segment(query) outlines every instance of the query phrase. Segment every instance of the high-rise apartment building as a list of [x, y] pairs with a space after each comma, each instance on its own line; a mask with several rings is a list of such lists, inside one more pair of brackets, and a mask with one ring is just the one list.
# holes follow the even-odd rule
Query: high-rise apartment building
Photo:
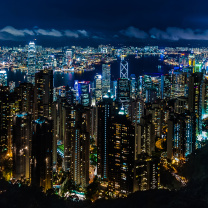
[[54, 71], [45, 69], [45, 70], [39, 72], [35, 74], [35, 80], [34, 99], [34, 103], [35, 107], [34, 118], [37, 119], [42, 116], [47, 117], [51, 117], [52, 109], [51, 110], [53, 99], [53, 72]]

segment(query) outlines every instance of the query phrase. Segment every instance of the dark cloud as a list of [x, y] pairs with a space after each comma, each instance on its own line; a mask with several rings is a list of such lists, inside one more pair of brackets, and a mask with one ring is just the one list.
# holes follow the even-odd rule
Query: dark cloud
[[143, 39], [148, 38], [149, 36], [147, 33], [139, 29], [132, 26], [129, 27], [125, 30], [121, 30], [120, 33], [126, 36], [131, 38], [131, 37]]
[[156, 28], [152, 28], [149, 32], [151, 36], [158, 39], [175, 40], [175, 41], [180, 40], [208, 40], [208, 30], [202, 30], [204, 31], [198, 30], [194, 30], [189, 28], [185, 29], [173, 27], [169, 27], [164, 31]]
[[52, 29], [44, 29], [36, 27], [32, 29], [24, 28], [26, 29], [18, 29], [11, 26], [6, 26], [0, 30], [0, 40], [16, 40], [21, 39], [25, 37], [34, 37], [36, 36], [41, 37], [48, 36], [56, 38], [73, 38], [77, 39], [82, 38], [88, 38], [104, 40], [104, 39], [108, 40], [112, 39], [118, 39], [122, 41], [122, 38], [137, 39], [147, 39], [151, 38], [161, 40], [170, 40], [174, 41], [183, 40], [208, 40], [208, 30], [204, 30], [196, 29], [194, 30], [189, 28], [185, 29], [176, 27], [169, 27], [163, 30], [157, 28], [153, 28], [146, 32], [135, 27], [131, 26], [123, 30], [117, 31], [117, 33], [113, 35], [107, 33], [107, 35], [98, 31], [87, 31], [82, 29], [80, 30], [74, 30], [68, 29], [64, 30]]

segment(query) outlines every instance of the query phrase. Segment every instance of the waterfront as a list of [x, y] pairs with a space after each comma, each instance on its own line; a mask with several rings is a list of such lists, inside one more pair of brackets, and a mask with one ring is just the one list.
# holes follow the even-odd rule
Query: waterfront
[[[135, 58], [135, 56], [131, 55], [126, 58], [129, 64], [129, 75], [134, 74], [135, 74], [137, 78], [138, 76], [149, 73], [158, 73], [158, 65], [162, 66], [161, 67], [161, 73], [167, 73], [170, 68], [171, 70], [171, 66], [165, 65], [161, 59], [160, 60], [160, 56], [143, 56], [140, 58]], [[93, 81], [94, 77], [96, 73], [101, 74], [102, 74], [102, 63], [100, 64], [95, 65], [95, 70], [91, 71], [84, 71], [79, 73], [69, 72], [54, 72], [54, 86], [56, 87], [66, 85], [64, 86], [68, 85], [72, 87], [74, 84], [74, 80], [85, 81]], [[6, 70], [7, 71], [8, 83], [11, 81], [15, 81], [16, 85], [17, 87], [21, 81], [21, 83], [26, 82], [26, 73], [25, 71], [17, 70], [16, 71]], [[120, 75], [120, 60], [118, 57], [117, 61], [112, 62], [111, 65], [111, 79], [112, 81], [117, 79]]]

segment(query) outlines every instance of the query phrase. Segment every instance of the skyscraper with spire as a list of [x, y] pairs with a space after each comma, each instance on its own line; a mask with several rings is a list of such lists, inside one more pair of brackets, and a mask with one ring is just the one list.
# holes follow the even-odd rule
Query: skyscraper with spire
[[32, 83], [34, 85], [35, 85], [35, 81], [36, 65], [36, 47], [34, 42], [30, 42], [29, 44], [28, 51], [28, 63], [27, 78], [27, 82]]

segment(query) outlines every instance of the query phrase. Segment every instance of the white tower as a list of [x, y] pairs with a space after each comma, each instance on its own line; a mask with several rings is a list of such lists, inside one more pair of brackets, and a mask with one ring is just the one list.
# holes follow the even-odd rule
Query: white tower
[[121, 55], [120, 70], [120, 78], [128, 78], [128, 62], [124, 60], [124, 55]]

